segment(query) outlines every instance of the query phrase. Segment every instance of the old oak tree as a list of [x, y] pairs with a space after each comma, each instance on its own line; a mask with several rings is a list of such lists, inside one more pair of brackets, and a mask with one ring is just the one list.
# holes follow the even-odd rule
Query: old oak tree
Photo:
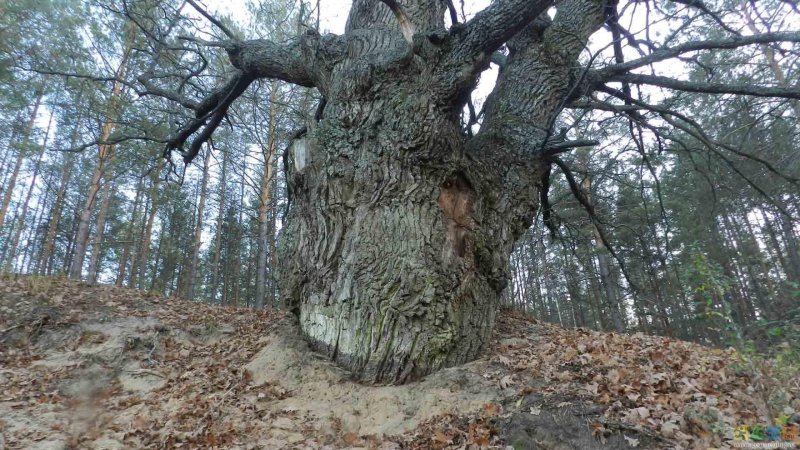
[[[759, 84], [722, 84], [711, 81], [687, 81], [657, 73], [654, 64], [712, 50], [800, 41], [800, 32], [741, 35], [700, 1], [662, 3], [681, 8], [719, 28], [714, 38], [683, 37], [681, 27], [659, 43], [642, 41], [620, 25], [618, 4], [613, 0], [497, 0], [463, 24], [451, 2], [439, 0], [353, 0], [343, 35], [323, 34], [309, 28], [284, 41], [244, 40], [193, 0], [185, 1], [227, 37], [213, 41], [185, 38], [200, 47], [225, 49], [232, 67], [224, 82], [201, 98], [193, 98], [168, 85], [169, 76], [157, 73], [155, 62], [139, 79], [144, 93], [165, 98], [194, 113], [170, 138], [166, 149], [191, 161], [223, 121], [230, 105], [257, 79], [277, 79], [318, 90], [323, 99], [315, 118], [296, 135], [288, 151], [287, 180], [292, 199], [279, 244], [280, 292], [283, 302], [299, 314], [300, 327], [312, 346], [366, 382], [401, 382], [474, 359], [488, 344], [501, 295], [509, 280], [509, 257], [516, 240], [527, 230], [540, 206], [546, 210], [550, 165], [561, 166], [579, 200], [593, 210], [558, 153], [593, 144], [554, 130], [559, 114], [566, 109], [601, 110], [624, 118], [660, 140], [668, 126], [708, 141], [696, 122], [679, 111], [643, 100], [641, 86], [700, 93], [799, 99], [798, 86]], [[479, 78], [491, 63], [500, 66], [499, 78], [483, 109], [480, 129], [473, 134], [474, 119], [465, 128], [461, 118]], [[599, 58], [587, 47], [590, 37], [604, 28], [610, 31], [613, 58]]]

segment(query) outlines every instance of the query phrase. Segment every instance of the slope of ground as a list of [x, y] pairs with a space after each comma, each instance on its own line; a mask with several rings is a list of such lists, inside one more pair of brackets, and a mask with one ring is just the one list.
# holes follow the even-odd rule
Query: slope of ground
[[784, 407], [800, 409], [798, 379], [775, 388], [753, 379], [735, 352], [714, 350], [683, 342], [641, 335], [628, 336], [564, 329], [510, 314], [501, 315], [494, 343], [484, 358], [465, 366], [449, 369], [405, 386], [365, 386], [351, 381], [346, 373], [310, 353], [298, 333], [292, 318], [282, 312], [211, 306], [161, 297], [143, 292], [45, 278], [0, 276], [0, 448], [271, 448], [529, 448], [533, 449], [724, 448], [732, 445], [731, 426], [769, 422], [776, 394]]

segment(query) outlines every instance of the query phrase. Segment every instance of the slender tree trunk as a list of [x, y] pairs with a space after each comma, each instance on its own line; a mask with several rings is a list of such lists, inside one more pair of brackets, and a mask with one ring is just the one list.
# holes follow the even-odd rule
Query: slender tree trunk
[[767, 212], [763, 209], [761, 209], [761, 215], [764, 222], [764, 227], [766, 230], [772, 249], [775, 254], [775, 261], [776, 269], [779, 273], [788, 274], [790, 269], [788, 262], [785, 257], [778, 238], [776, 229], [775, 228], [770, 217], [768, 217]]
[[261, 150], [264, 157], [264, 168], [260, 183], [260, 190], [258, 216], [258, 249], [255, 304], [256, 309], [264, 309], [267, 284], [267, 266], [270, 235], [269, 210], [271, 202], [271, 192], [273, 173], [273, 161], [276, 155], [277, 147], [277, 121], [276, 117], [277, 101], [279, 86], [277, 82], [273, 82], [271, 86], [267, 148]]
[[[101, 145], [101, 149], [99, 153], [97, 163], [93, 172], [89, 188], [88, 195], [79, 216], [74, 249], [69, 271], [70, 278], [76, 279], [80, 279], [83, 269], [90, 232], [90, 220], [93, 213], [97, 197], [103, 185], [102, 181], [108, 165], [112, 157], [113, 146], [109, 146]], [[102, 133], [107, 138], [110, 134], [110, 125], [108, 133]]]
[[133, 208], [130, 221], [126, 226], [124, 235], [125, 241], [120, 259], [117, 276], [115, 280], [115, 286], [122, 287], [124, 282], [127, 271], [128, 262], [130, 255], [130, 251], [134, 234], [138, 217], [143, 189], [141, 178], [137, 183], [136, 191]]
[[[78, 220], [73, 220], [71, 232], [67, 234], [67, 244], [61, 269], [62, 272], [68, 275], [70, 266], [73, 259], [75, 248], [75, 239], [77, 235]], [[71, 217], [78, 218], [81, 210], [80, 205], [76, 205]]]
[[750, 292], [747, 281], [742, 265], [746, 263], [741, 248], [745, 244], [737, 234], [736, 226], [731, 218], [727, 213], [722, 213], [721, 218], [724, 225], [722, 229], [724, 236], [724, 241], [728, 243], [729, 251], [735, 254], [734, 258], [728, 262], [731, 272], [734, 274], [736, 282], [731, 288], [737, 291], [737, 304], [734, 306], [740, 316], [740, 323], [743, 325], [755, 319], [755, 312], [753, 304], [750, 298]]
[[217, 211], [216, 226], [214, 244], [212, 255], [212, 272], [209, 298], [215, 302], [217, 297], [219, 280], [219, 271], [222, 241], [222, 231], [225, 209], [226, 187], [226, 181], [228, 157], [228, 151], [223, 152], [222, 168], [220, 173], [219, 186], [219, 206]]
[[17, 221], [16, 228], [9, 253], [7, 258], [5, 267], [6, 271], [11, 271], [13, 267], [21, 235], [26, 226], [27, 215], [31, 198], [36, 187], [37, 180], [40, 170], [42, 161], [46, 150], [51, 128], [53, 117], [53, 113], [51, 112], [48, 122], [44, 139], [40, 151], [34, 164], [34, 168], [31, 181], [25, 198], [21, 206], [21, 212]]
[[[775, 56], [775, 51], [773, 47], [769, 45], [761, 45], [760, 47], [764, 56], [767, 61], [775, 79], [780, 87], [789, 87], [789, 83], [782, 68], [780, 66]], [[762, 33], [757, 27], [747, 1], [742, 4], [743, 15], [746, 24], [752, 33], [757, 34]], [[796, 118], [800, 118], [800, 102], [793, 98], [790, 103], [794, 111]]]
[[92, 284], [96, 282], [97, 277], [100, 267], [100, 261], [102, 254], [102, 249], [105, 233], [106, 219], [111, 197], [113, 194], [113, 184], [109, 176], [104, 182], [102, 194], [102, 199], [100, 203], [100, 208], [98, 212], [95, 227], [95, 233], [92, 242], [92, 251], [90, 257], [90, 261], [88, 269], [88, 282]]
[[202, 243], [202, 238], [203, 220], [207, 191], [209, 172], [209, 165], [211, 158], [210, 152], [207, 152], [205, 156], [198, 204], [197, 208], [193, 240], [193, 244], [188, 266], [186, 269], [186, 298], [193, 300], [195, 295], [197, 276], [196, 272], [199, 261], [200, 248]]
[[[69, 153], [64, 157], [62, 170], [56, 197], [49, 217], [46, 235], [40, 256], [38, 265], [40, 269], [41, 274], [51, 275], [53, 270], [55, 247], [55, 240], [59, 222], [61, 218], [61, 213], [63, 208], [68, 185], [70, 180], [74, 164], [75, 158], [74, 153]], [[77, 125], [73, 133], [71, 146], [74, 146], [77, 138]]]
[[0, 208], [0, 228], [4, 225], [5, 218], [8, 212], [16, 183], [21, 167], [27, 153], [27, 148], [35, 123], [44, 93], [43, 90], [39, 90], [36, 95], [36, 99], [32, 111], [21, 140], [22, 146], [18, 152], [15, 164], [10, 177], [5, 186], [5, 190]]
[[[11, 172], [9, 171], [7, 166], [11, 159], [14, 159], [14, 143], [18, 141], [18, 137], [21, 133], [18, 126], [11, 126], [11, 133], [4, 152], [3, 153], [2, 161], [0, 161], [0, 174], [2, 174], [2, 178], [0, 178], [0, 193], [4, 193], [7, 183], [7, 179], [11, 176]], [[21, 113], [17, 113], [12, 124], [16, 125], [22, 122], [23, 118]]]
[[146, 270], [148, 265], [150, 248], [152, 237], [153, 228], [159, 205], [159, 193], [161, 172], [164, 164], [163, 159], [159, 159], [157, 166], [154, 170], [151, 178], [150, 205], [144, 230], [141, 238], [142, 244], [140, 249], [132, 265], [131, 274], [129, 284], [130, 288], [136, 288], [138, 279], [142, 285], [138, 286], [141, 290], [146, 277]]
[[269, 270], [269, 297], [271, 306], [276, 308], [277, 288], [277, 279], [275, 275], [278, 264], [276, 248], [278, 204], [278, 175], [277, 164], [278, 158], [274, 157], [273, 162], [272, 193], [275, 193], [271, 196], [270, 209], [269, 232], [269, 253], [270, 257]]
[[37, 253], [41, 253], [41, 244], [44, 239], [40, 239], [40, 234], [43, 234], [45, 230], [45, 216], [44, 211], [49, 201], [49, 189], [44, 189], [42, 193], [38, 196], [34, 210], [34, 216], [31, 227], [25, 240], [25, 244], [21, 263], [17, 271], [21, 273], [32, 274], [38, 273], [38, 259], [33, 256]]
[[[609, 313], [611, 317], [611, 321], [615, 331], [620, 332], [624, 331], [625, 327], [622, 315], [620, 298], [616, 282], [613, 278], [608, 260], [608, 249], [605, 243], [601, 237], [601, 233], [596, 224], [592, 223], [591, 228], [594, 239], [594, 245], [596, 250], [595, 254], [597, 261], [601, 284], [604, 291]], [[592, 203], [592, 188], [593, 189], [591, 176], [589, 174], [589, 151], [582, 151], [582, 164], [586, 173], [582, 183], [582, 187], [585, 193], [587, 201]]]
[[793, 282], [800, 283], [800, 250], [797, 242], [797, 238], [794, 232], [794, 227], [791, 219], [781, 214], [778, 219], [785, 244], [785, 252], [787, 256], [788, 266], [788, 279]]
[[[156, 285], [158, 280], [159, 274], [159, 261], [161, 258], [162, 250], [162, 246], [164, 239], [163, 233], [161, 233], [156, 249], [154, 260], [155, 267], [150, 278], [150, 290], [156, 290]], [[164, 293], [163, 287], [156, 292]], [[141, 283], [144, 283], [144, 275], [142, 275]]]
[[[120, 113], [121, 106], [120, 104], [123, 91], [123, 81], [126, 75], [127, 66], [133, 46], [133, 39], [134, 35], [129, 28], [127, 33], [126, 44], [121, 63], [117, 70], [114, 83], [108, 104], [105, 123], [101, 126], [97, 160], [85, 203], [79, 217], [79, 223], [75, 240], [75, 248], [69, 271], [70, 278], [80, 279], [86, 254], [90, 228], [90, 221], [101, 185], [107, 169], [114, 157], [115, 146], [106, 144], [115, 129], [115, 123]], [[91, 279], [95, 276], [90, 274]]]
[[244, 240], [243, 234], [244, 230], [243, 216], [245, 201], [245, 180], [242, 178], [240, 185], [238, 214], [237, 227], [234, 240], [235, 244], [235, 254], [233, 264], [233, 278], [234, 294], [232, 300], [234, 306], [241, 306], [241, 297], [242, 291], [241, 287], [242, 277], [242, 267], [243, 263], [242, 252]]

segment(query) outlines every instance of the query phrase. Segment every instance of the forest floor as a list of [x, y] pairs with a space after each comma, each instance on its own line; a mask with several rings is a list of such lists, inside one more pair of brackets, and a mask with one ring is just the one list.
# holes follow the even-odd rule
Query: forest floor
[[292, 318], [283, 312], [212, 306], [167, 298], [145, 292], [74, 282], [60, 278], [0, 276], [0, 449], [145, 448], [289, 448], [442, 449], [446, 448], [617, 449], [640, 448], [700, 449], [733, 447], [733, 426], [769, 423], [777, 413], [790, 417], [800, 409], [800, 379], [769, 377], [734, 351], [713, 349], [667, 338], [564, 329], [510, 313], [501, 313], [492, 346], [482, 359], [403, 386], [366, 386], [351, 381], [347, 374], [307, 350]]

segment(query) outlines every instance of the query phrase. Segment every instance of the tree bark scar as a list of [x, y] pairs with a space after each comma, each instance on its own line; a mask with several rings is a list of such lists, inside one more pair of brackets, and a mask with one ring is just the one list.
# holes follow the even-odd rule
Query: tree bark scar
[[475, 193], [469, 182], [463, 175], [456, 173], [442, 183], [438, 200], [438, 204], [445, 218], [447, 240], [453, 253], [462, 259], [472, 246], [472, 232], [474, 228], [473, 207]]

